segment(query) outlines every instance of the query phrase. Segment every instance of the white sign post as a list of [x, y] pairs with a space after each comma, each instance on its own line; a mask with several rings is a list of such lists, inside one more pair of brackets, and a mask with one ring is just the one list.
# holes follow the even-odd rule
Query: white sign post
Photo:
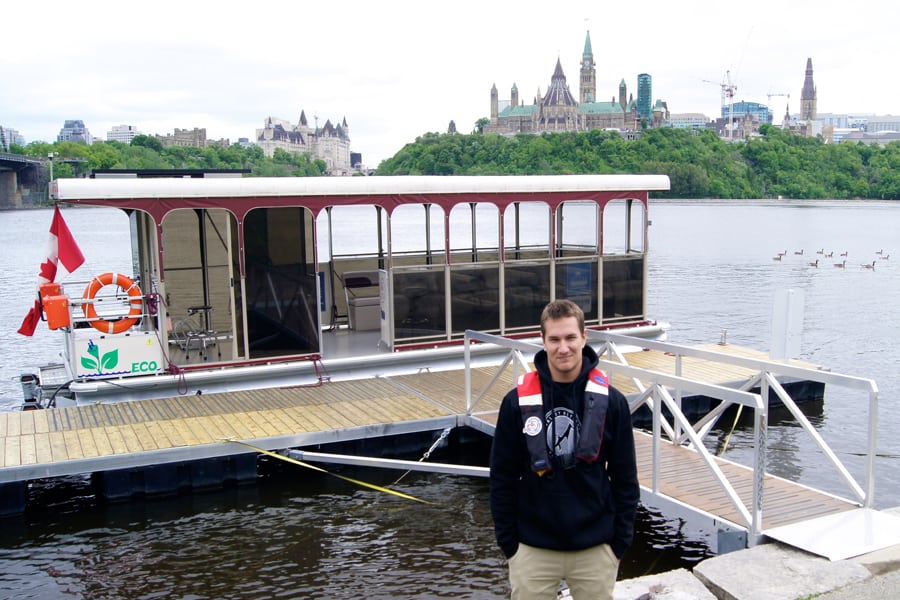
[[802, 332], [804, 305], [804, 295], [802, 290], [788, 289], [777, 291], [774, 300], [772, 323], [772, 338], [770, 354], [771, 359], [783, 359], [786, 363], [790, 358], [799, 356]]

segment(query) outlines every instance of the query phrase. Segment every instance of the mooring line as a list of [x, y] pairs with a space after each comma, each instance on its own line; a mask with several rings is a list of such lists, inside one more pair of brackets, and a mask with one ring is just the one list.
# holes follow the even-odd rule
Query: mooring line
[[393, 495], [402, 498], [426, 504], [433, 504], [432, 502], [425, 500], [384, 487], [344, 476], [293, 458], [249, 444], [239, 440], [226, 438], [221, 441], [229, 442], [242, 445], [255, 451], [278, 459], [336, 477], [340, 479], [357, 485]]

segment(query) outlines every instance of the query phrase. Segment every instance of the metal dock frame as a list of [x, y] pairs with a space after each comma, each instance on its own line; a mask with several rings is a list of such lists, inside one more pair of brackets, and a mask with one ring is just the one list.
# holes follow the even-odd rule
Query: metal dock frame
[[[800, 510], [808, 518], [861, 506], [871, 508], [874, 500], [874, 464], [876, 453], [878, 407], [878, 388], [873, 380], [802, 367], [783, 362], [763, 360], [597, 331], [589, 331], [589, 341], [602, 357], [599, 366], [613, 377], [626, 378], [638, 392], [627, 395], [632, 413], [645, 404], [652, 410], [653, 420], [650, 448], [651, 464], [649, 479], [643, 472], [642, 487], [651, 497], [669, 500], [746, 530], [748, 547], [762, 541], [768, 521], [780, 527], [779, 514], [764, 513], [765, 503], [764, 492], [779, 480], [767, 472], [768, 401], [769, 392], [774, 392], [832, 464], [851, 491], [852, 499], [846, 500], [816, 489], [817, 495], [830, 500], [825, 508]], [[861, 391], [868, 395], [868, 427], [865, 480], [861, 486], [784, 389], [778, 377], [820, 382]], [[502, 370], [511, 367], [515, 378], [519, 371], [530, 371], [533, 354], [542, 348], [539, 344], [514, 340], [474, 331], [466, 331], [465, 338], [467, 415], [473, 416], [480, 401], [487, 396]], [[727, 409], [737, 404], [753, 411], [753, 465], [743, 465], [753, 480], [749, 506], [723, 468], [729, 462], [713, 456], [703, 443], [704, 439]], [[727, 497], [731, 511], [710, 512], [688, 501], [671, 496], [663, 491], [663, 454], [685, 447], [698, 457], [719, 488]], [[471, 388], [469, 349], [473, 343], [486, 343], [509, 348], [509, 352], [489, 384], [477, 391]], [[751, 374], [739, 389], [701, 382], [683, 376], [685, 360], [699, 360], [738, 368]], [[625, 347], [653, 350], [672, 358], [675, 374], [628, 365]], [[705, 416], [692, 425], [681, 411], [681, 400], [687, 395], [702, 395], [721, 401]], [[669, 413], [668, 421], [663, 412], [663, 406]], [[747, 391], [759, 387], [759, 394]], [[794, 483], [799, 488], [810, 488]]]

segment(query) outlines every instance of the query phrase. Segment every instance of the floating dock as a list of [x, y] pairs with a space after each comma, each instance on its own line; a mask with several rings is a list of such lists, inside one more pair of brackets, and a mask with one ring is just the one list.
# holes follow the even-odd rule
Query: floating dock
[[[91, 473], [100, 483], [101, 494], [113, 500], [135, 494], [170, 493], [184, 487], [197, 488], [253, 479], [256, 475], [256, 452], [228, 440], [239, 440], [267, 450], [312, 447], [339, 442], [439, 432], [448, 428], [466, 427], [491, 435], [503, 394], [513, 387], [513, 369], [481, 367], [469, 369], [470, 390], [491, 386], [494, 392], [478, 400], [477, 411], [467, 404], [466, 371], [458, 370], [436, 371], [344, 381], [326, 381], [319, 385], [172, 397], [168, 398], [29, 411], [0, 413], [0, 484], [6, 502], [2, 509], [7, 515], [25, 511], [25, 486], [32, 480]], [[654, 436], [639, 432], [636, 439], [641, 487], [729, 523], [741, 523], [741, 517], [728, 497], [702, 468], [702, 456], [686, 445], [658, 444], [663, 458], [653, 471]], [[781, 526], [820, 516], [851, 510], [860, 505], [767, 474], [764, 478], [767, 527]], [[676, 365], [673, 354], [653, 349], [628, 353], [628, 365], [674, 372], [711, 384], [733, 386], [747, 380], [753, 369], [723, 364], [713, 365], [699, 359]], [[737, 479], [736, 491], [749, 503], [754, 483], [752, 469], [718, 458], [719, 467]], [[639, 391], [631, 378], [613, 373], [613, 383], [631, 398]], [[716, 352], [760, 358], [764, 355], [733, 345], [716, 345]]]

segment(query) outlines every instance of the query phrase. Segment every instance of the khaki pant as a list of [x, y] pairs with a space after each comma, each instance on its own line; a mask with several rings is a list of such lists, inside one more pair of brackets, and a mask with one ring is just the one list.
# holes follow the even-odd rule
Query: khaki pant
[[578, 551], [556, 551], [533, 547], [520, 543], [517, 552], [509, 561], [509, 575], [512, 592], [511, 596], [512, 600], [556, 600], [560, 580], [566, 580], [573, 600], [612, 600], [619, 562], [608, 544], [604, 544]]

